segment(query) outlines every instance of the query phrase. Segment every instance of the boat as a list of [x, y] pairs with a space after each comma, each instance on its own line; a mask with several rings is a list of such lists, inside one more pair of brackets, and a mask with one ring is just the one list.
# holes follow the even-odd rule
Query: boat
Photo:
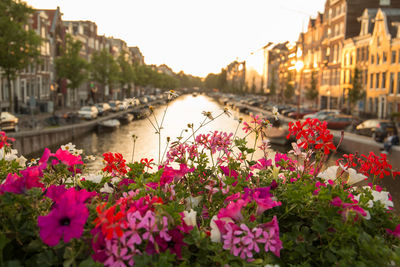
[[265, 132], [265, 134], [270, 143], [276, 145], [282, 145], [280, 146], [286, 145], [289, 141], [286, 137], [288, 133], [288, 129], [285, 127], [270, 127], [272, 128], [268, 128]]
[[118, 128], [120, 125], [120, 124], [119, 120], [115, 119], [109, 119], [111, 120], [107, 120], [99, 122], [98, 125], [101, 129], [112, 129], [110, 130]]
[[134, 115], [130, 114], [131, 113], [127, 113], [123, 115], [124, 116], [119, 117], [119, 121], [124, 124], [126, 124], [130, 122], [134, 119]]

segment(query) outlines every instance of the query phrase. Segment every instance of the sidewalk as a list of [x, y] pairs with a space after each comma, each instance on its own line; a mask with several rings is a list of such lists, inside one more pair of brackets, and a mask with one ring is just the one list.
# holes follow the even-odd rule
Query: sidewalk
[[61, 109], [57, 109], [54, 113], [46, 113], [32, 114], [34, 115], [28, 114], [16, 114], [19, 120], [18, 125], [20, 131], [39, 130], [48, 127], [57, 126], [54, 124], [52, 124], [50, 118], [52, 118], [54, 115], [58, 117], [59, 125], [64, 125], [69, 123], [66, 120], [66, 114], [71, 113], [75, 113], [79, 111], [72, 108], [63, 108]]

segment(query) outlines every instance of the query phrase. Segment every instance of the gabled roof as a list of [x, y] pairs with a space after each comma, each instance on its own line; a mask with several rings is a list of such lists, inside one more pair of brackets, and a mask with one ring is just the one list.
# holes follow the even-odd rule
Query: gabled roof
[[397, 26], [393, 25], [393, 22], [400, 22], [400, 9], [398, 8], [383, 8], [381, 9], [384, 14], [385, 14], [387, 22], [387, 28], [392, 38], [396, 38], [397, 34]]

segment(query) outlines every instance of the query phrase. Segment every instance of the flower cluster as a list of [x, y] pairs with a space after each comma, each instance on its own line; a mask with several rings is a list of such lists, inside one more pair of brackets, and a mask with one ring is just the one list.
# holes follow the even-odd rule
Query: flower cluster
[[[400, 219], [394, 212], [394, 203], [389, 192], [379, 185], [385, 176], [398, 174], [388, 162], [386, 156], [347, 154], [333, 166], [325, 166], [329, 153], [335, 149], [332, 137], [323, 121], [308, 120], [291, 124], [288, 131], [298, 139], [293, 145], [292, 153], [269, 152], [267, 141], [263, 140], [261, 147], [263, 157], [253, 160], [257, 142], [248, 147], [246, 139], [230, 133], [216, 132], [194, 136], [197, 130], [193, 129], [193, 136], [184, 141], [179, 138], [165, 154], [167, 161], [156, 164], [149, 158], [127, 164], [120, 153], [104, 153], [104, 168], [96, 172], [85, 168], [82, 152], [70, 143], [53, 152], [46, 148], [41, 158], [30, 162], [28, 168], [18, 163], [17, 153], [3, 143], [4, 160], [0, 160], [0, 239], [3, 253], [0, 259], [0, 265], [30, 264], [37, 267], [45, 262], [52, 266], [70, 265], [141, 266], [237, 266], [292, 266], [301, 264], [317, 266], [350, 266], [355, 264], [369, 266], [400, 266], [397, 249], [400, 245]], [[268, 122], [254, 115], [250, 123], [244, 124], [245, 130], [263, 139]], [[371, 177], [375, 178], [367, 185], [359, 183]], [[204, 113], [210, 120], [219, 117]]]
[[73, 188], [67, 189], [63, 186], [57, 186], [51, 185], [46, 191], [45, 196], [51, 199], [54, 203], [51, 210], [47, 215], [38, 217], [38, 225], [40, 229], [40, 236], [44, 243], [50, 246], [56, 246], [62, 237], [65, 243], [67, 243], [73, 238], [80, 238], [83, 232], [85, 224], [89, 215], [89, 211], [85, 205], [85, 201], [97, 194], [93, 192], [90, 193], [83, 189], [78, 191]]
[[143, 254], [144, 251], [150, 255], [157, 254], [164, 252], [168, 249], [180, 259], [182, 247], [186, 245], [182, 238], [191, 230], [191, 227], [187, 226], [181, 215], [177, 223], [155, 208], [163, 204], [162, 198], [156, 197], [150, 197], [149, 195], [135, 200], [136, 192], [130, 191], [117, 201], [116, 204], [108, 208], [103, 204], [97, 207], [97, 217], [94, 222], [96, 227], [92, 230], [93, 236], [92, 244], [94, 252], [93, 259], [102, 263], [106, 266], [132, 266], [134, 262], [133, 256]]
[[104, 160], [106, 164], [106, 165], [103, 169], [103, 171], [108, 172], [114, 176], [125, 175], [127, 172], [127, 167], [125, 163], [126, 161], [123, 157], [121, 153], [116, 153], [108, 152], [103, 154]]
[[326, 121], [322, 122], [317, 119], [311, 119], [307, 118], [304, 122], [299, 121], [293, 122], [289, 122], [288, 129], [289, 133], [287, 137], [289, 140], [290, 136], [294, 136], [296, 140], [300, 140], [299, 147], [306, 149], [312, 146], [316, 150], [323, 150], [324, 154], [328, 154], [332, 151], [337, 150], [333, 142], [333, 136], [328, 129]]

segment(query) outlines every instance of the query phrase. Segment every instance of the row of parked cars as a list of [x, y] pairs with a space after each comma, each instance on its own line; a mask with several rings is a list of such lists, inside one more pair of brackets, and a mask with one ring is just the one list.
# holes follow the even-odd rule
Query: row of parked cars
[[132, 108], [141, 104], [146, 104], [153, 101], [165, 98], [165, 94], [160, 94], [158, 95], [147, 95], [137, 98], [127, 98], [122, 101], [118, 100], [113, 100], [106, 103], [98, 103], [94, 105], [90, 106], [83, 106], [78, 112], [78, 116], [81, 118], [90, 120], [91, 119], [95, 119], [99, 116], [107, 115], [111, 112], [115, 112], [122, 111]]

